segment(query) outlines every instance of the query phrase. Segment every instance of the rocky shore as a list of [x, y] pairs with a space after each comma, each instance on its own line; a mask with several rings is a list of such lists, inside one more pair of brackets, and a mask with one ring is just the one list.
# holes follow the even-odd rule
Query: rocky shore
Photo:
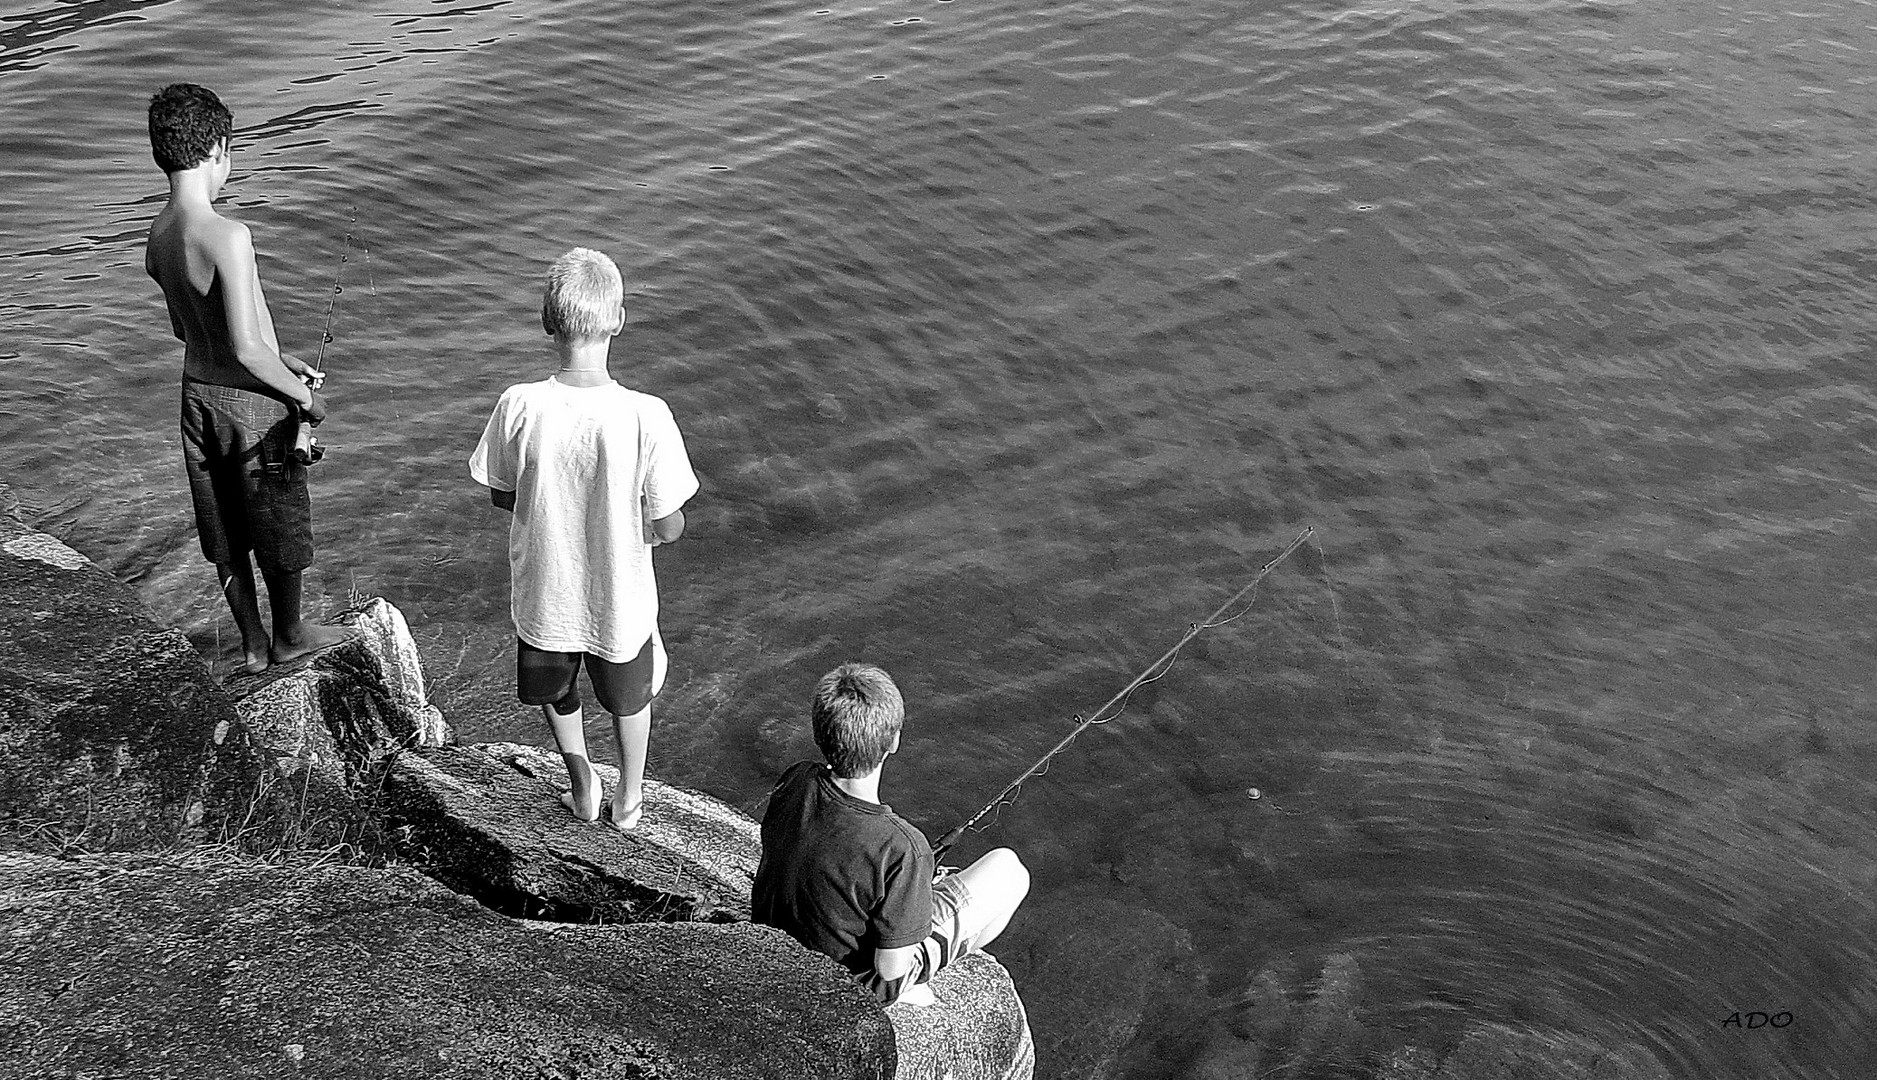
[[[940, 1006], [881, 1008], [829, 960], [748, 919], [749, 890], [760, 848], [755, 822], [714, 797], [648, 779], [644, 823], [632, 834], [573, 822], [553, 796], [568, 783], [558, 755], [535, 746], [460, 743], [430, 700], [418, 651], [397, 608], [377, 599], [344, 616], [355, 637], [300, 669], [216, 683], [180, 632], [160, 626], [119, 583], [72, 549], [0, 512], [0, 913], [0, 1078], [360, 1077], [542, 1078], [1028, 1080], [1036, 1058], [1028, 1017], [1007, 971], [992, 957], [970, 956], [934, 981]], [[1023, 917], [1061, 928], [1025, 969], [1057, 990], [1042, 1038], [1049, 1075], [1091, 1080], [1166, 1074], [1189, 1080], [1333, 1077], [1387, 1080], [1663, 1080], [1670, 1074], [1644, 1049], [1479, 1021], [1436, 1051], [1364, 1027], [1356, 961], [1334, 953], [1308, 982], [1268, 971], [1209, 1018], [1156, 1014], [1160, 986], [1194, 979], [1185, 932], [1146, 910], [1090, 911], [1056, 896], [1028, 904]]]
[[1009, 975], [990, 957], [971, 957], [937, 979], [938, 1007], [882, 1009], [829, 960], [748, 919], [749, 888], [760, 849], [755, 821], [706, 794], [648, 781], [645, 822], [631, 835], [572, 821], [553, 796], [567, 781], [558, 754], [514, 744], [461, 745], [427, 697], [421, 661], [398, 609], [378, 599], [343, 617], [355, 637], [300, 669], [217, 684], [179, 632], [160, 626], [118, 582], [59, 541], [0, 516], [0, 777], [0, 905], [7, 928], [0, 954], [0, 1077], [345, 1077], [982, 1078], [1028, 1079], [1034, 1066], [1029, 1027]]

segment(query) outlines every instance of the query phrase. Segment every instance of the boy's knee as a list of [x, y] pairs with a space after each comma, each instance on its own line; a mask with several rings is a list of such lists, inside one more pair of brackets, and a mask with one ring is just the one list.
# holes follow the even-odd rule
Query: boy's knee
[[1014, 901], [1019, 901], [1027, 895], [1031, 881], [1029, 871], [1015, 851], [1008, 848], [997, 848], [985, 854], [981, 860], [987, 873], [1002, 891], [1006, 892]]

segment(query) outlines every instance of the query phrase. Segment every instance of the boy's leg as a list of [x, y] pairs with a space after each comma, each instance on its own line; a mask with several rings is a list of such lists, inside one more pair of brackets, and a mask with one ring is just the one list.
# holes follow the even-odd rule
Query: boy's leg
[[181, 400], [180, 431], [195, 523], [203, 554], [216, 568], [220, 587], [242, 637], [245, 671], [256, 674], [268, 667], [272, 643], [260, 616], [248, 526], [247, 491], [253, 433], [235, 407], [241, 403], [238, 391], [185, 380]]
[[615, 714], [613, 718], [620, 768], [620, 780], [612, 797], [611, 818], [614, 826], [623, 831], [634, 829], [641, 818], [643, 810], [643, 775], [648, 750], [651, 721], [651, 708], [650, 704], [635, 713], [623, 716]]
[[343, 627], [307, 623], [302, 616], [302, 571], [263, 571], [262, 575], [267, 587], [272, 615], [274, 638], [268, 655], [274, 663], [285, 663], [345, 641], [351, 634]]
[[652, 701], [662, 674], [662, 649], [654, 632], [631, 662], [620, 664], [589, 656], [588, 669], [601, 704], [612, 714], [621, 777], [611, 800], [612, 824], [623, 831], [635, 828], [643, 814], [643, 775], [648, 751]]
[[352, 636], [344, 628], [307, 623], [302, 614], [302, 571], [312, 563], [314, 551], [305, 467], [291, 460], [290, 452], [298, 430], [298, 417], [283, 404], [261, 395], [236, 391], [229, 398], [228, 409], [241, 424], [244, 528], [268, 591], [274, 634], [269, 656], [274, 663], [289, 662], [340, 643]]
[[245, 661], [244, 670], [250, 674], [264, 671], [269, 664], [271, 643], [264, 627], [259, 609], [254, 573], [247, 554], [243, 551], [235, 561], [216, 563], [221, 588], [241, 635]]
[[988, 852], [955, 876], [970, 895], [959, 916], [962, 952], [982, 949], [1001, 935], [1031, 887], [1029, 872], [1015, 852], [1007, 848], [999, 848]]
[[1029, 890], [1029, 872], [1015, 853], [1006, 847], [987, 852], [970, 866], [937, 882], [933, 887], [933, 930], [925, 942], [924, 968], [920, 983], [903, 991], [898, 1001], [913, 1005], [930, 1005], [937, 1000], [928, 985], [934, 976], [961, 957], [982, 950], [1002, 933]]
[[559, 712], [556, 704], [542, 705], [542, 711], [553, 733], [571, 781], [571, 790], [561, 796], [561, 802], [582, 822], [592, 822], [599, 818], [604, 794], [602, 778], [592, 766], [584, 740], [583, 714], [577, 694], [570, 693], [569, 697], [572, 710], [568, 713]]
[[521, 702], [540, 707], [554, 737], [570, 779], [571, 789], [559, 799], [581, 822], [597, 821], [603, 796], [603, 783], [590, 761], [584, 735], [584, 716], [576, 683], [582, 654], [541, 650], [517, 638], [517, 692]]

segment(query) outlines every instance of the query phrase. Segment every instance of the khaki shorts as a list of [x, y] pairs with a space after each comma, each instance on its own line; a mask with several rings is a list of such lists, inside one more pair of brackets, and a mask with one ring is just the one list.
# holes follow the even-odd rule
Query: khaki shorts
[[954, 873], [938, 881], [933, 887], [933, 932], [921, 944], [921, 970], [911, 982], [925, 983], [951, 963], [979, 949], [979, 939], [985, 928], [983, 914], [973, 910], [973, 895], [959, 875]]

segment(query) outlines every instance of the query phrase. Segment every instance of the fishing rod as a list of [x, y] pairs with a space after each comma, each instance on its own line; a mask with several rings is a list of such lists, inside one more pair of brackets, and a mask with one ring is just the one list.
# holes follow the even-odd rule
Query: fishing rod
[[969, 818], [945, 834], [934, 848], [935, 859], [940, 858], [983, 818], [998, 808], [1029, 779], [1043, 771], [1051, 760], [1091, 726], [1111, 720], [1120, 715], [1120, 709], [1112, 715], [1103, 715], [1118, 704], [1124, 708], [1128, 698], [1139, 687], [1164, 675], [1179, 652], [1204, 630], [1230, 622], [1249, 610], [1249, 606], [1228, 618], [1220, 618], [1255, 589], [1269, 573], [1298, 549], [1314, 534], [1314, 526], [1308, 526], [1279, 554], [1263, 566], [1249, 583], [1234, 594], [1203, 620], [1193, 623], [1178, 641], [1086, 719], [1079, 714], [1074, 717], [1077, 725], [1053, 747]]
[[[333, 341], [331, 332], [337, 298], [344, 290], [342, 279], [353, 240], [353, 229], [356, 225], [356, 208], [353, 207], [348, 230], [345, 234], [325, 317], [325, 322], [313, 369], [314, 375], [305, 377], [310, 389], [316, 389], [324, 380], [323, 359], [327, 344]], [[297, 431], [293, 454], [301, 465], [309, 466], [323, 459], [325, 449], [313, 434], [311, 423], [302, 418]], [[369, 261], [369, 249], [365, 247], [366, 254]]]

